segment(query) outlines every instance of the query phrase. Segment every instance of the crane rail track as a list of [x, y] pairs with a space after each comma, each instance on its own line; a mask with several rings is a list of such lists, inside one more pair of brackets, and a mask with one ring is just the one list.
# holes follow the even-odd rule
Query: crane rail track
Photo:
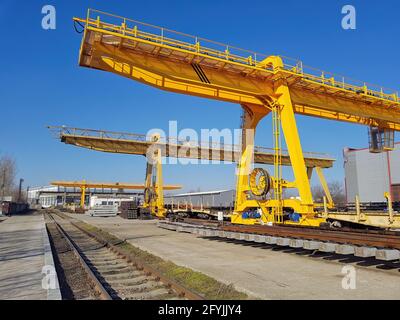
[[220, 225], [216, 221], [214, 222], [208, 220], [192, 219], [184, 219], [183, 222], [212, 227], [216, 227], [221, 230], [227, 231], [249, 233], [260, 235], [265, 235], [283, 237], [292, 237], [307, 240], [316, 240], [337, 242], [344, 244], [365, 245], [383, 248], [387, 248], [400, 249], [400, 232], [393, 231], [375, 230], [335, 229], [297, 226], [287, 226], [237, 225], [228, 224]]
[[[222, 224], [216, 221], [186, 218], [179, 221], [160, 221], [159, 226], [166, 229], [197, 234], [202, 236], [242, 240], [253, 242], [264, 243], [274, 245], [336, 253], [344, 255], [349, 255], [353, 254], [358, 257], [369, 258], [374, 257], [379, 260], [394, 261], [400, 261], [400, 232], [379, 230], [365, 230], [320, 228], [295, 226], [277, 226], [255, 225], [236, 225], [225, 222]], [[310, 248], [310, 242], [314, 242]]]
[[179, 299], [200, 300], [204, 298], [166, 277], [135, 257], [133, 257], [121, 251], [116, 245], [101, 238], [97, 235], [86, 230], [70, 219], [59, 215], [55, 212], [47, 211], [46, 214], [66, 240], [85, 271], [100, 299], [107, 300], [174, 300]]

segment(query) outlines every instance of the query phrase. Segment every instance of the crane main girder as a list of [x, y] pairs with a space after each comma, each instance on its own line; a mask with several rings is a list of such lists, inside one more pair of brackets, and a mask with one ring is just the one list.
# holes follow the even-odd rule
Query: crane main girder
[[[86, 19], [74, 19], [86, 23], [80, 54], [79, 64], [83, 66], [107, 71], [169, 91], [198, 96], [241, 104], [265, 106], [265, 97], [277, 99], [275, 91], [278, 81], [283, 79], [290, 90], [290, 95], [295, 113], [329, 119], [349, 122], [395, 130], [400, 130], [400, 103], [397, 93], [388, 93], [381, 89], [377, 89], [364, 84], [354, 85], [327, 73], [315, 74], [306, 72], [300, 61], [293, 65], [285, 64], [278, 66], [262, 63], [265, 59], [258, 61], [250, 55], [246, 58], [229, 53], [229, 46], [223, 51], [203, 47], [200, 40], [190, 43], [164, 36], [163, 28], [155, 29], [151, 32], [141, 31], [141, 22], [131, 22], [132, 26], [128, 26], [130, 19], [123, 18], [121, 25], [108, 23], [100, 19], [91, 19], [89, 15]], [[161, 35], [155, 33], [155, 30], [161, 30]], [[269, 109], [265, 108], [265, 114], [270, 113]]]

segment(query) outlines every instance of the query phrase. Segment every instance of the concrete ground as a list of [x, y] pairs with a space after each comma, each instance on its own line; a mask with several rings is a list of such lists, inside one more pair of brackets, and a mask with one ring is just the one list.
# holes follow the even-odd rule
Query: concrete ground
[[[158, 228], [155, 220], [146, 221], [136, 220], [125, 220], [119, 217], [110, 217], [106, 218], [72, 214], [70, 215], [96, 226], [138, 247], [162, 258], [204, 273], [227, 284], [233, 283], [237, 289], [245, 292], [252, 296], [264, 299], [400, 299], [400, 269], [386, 270], [378, 270], [375, 266], [361, 267], [349, 259], [349, 264], [324, 256], [314, 257], [303, 255], [301, 251], [296, 251], [285, 248], [273, 248], [267, 245], [235, 241], [228, 243], [221, 240], [203, 238], [192, 234], [176, 232]], [[355, 289], [343, 289], [342, 282], [348, 283], [344, 278], [346, 274], [342, 273], [344, 267], [353, 266], [356, 272]]]
[[53, 260], [45, 226], [43, 215], [38, 213], [16, 215], [5, 219], [3, 216], [4, 221], [0, 223], [0, 300], [8, 299], [17, 300], [23, 299], [36, 300], [60, 299], [61, 297], [56, 276], [54, 280], [55, 288], [47, 290], [42, 287], [42, 279], [46, 276], [42, 271], [44, 266], [54, 266]]

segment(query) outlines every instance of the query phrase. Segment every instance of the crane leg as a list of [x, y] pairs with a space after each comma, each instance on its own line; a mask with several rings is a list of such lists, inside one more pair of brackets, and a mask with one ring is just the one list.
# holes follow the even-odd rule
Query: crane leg
[[249, 189], [248, 176], [250, 173], [252, 166], [254, 154], [254, 140], [256, 127], [260, 120], [268, 114], [270, 110], [263, 108], [246, 105], [242, 105], [243, 110], [242, 137], [242, 152], [239, 160], [238, 158], [235, 204], [234, 214], [231, 219], [233, 223], [243, 223], [241, 217], [240, 213], [244, 211], [248, 205], [247, 196]]
[[313, 216], [314, 214], [314, 208], [309, 180], [303, 154], [294, 113], [293, 107], [290, 96], [289, 88], [283, 82], [276, 88], [276, 93], [278, 97], [277, 102], [282, 106], [281, 113], [281, 120], [282, 130], [284, 135], [290, 158], [297, 187], [301, 201], [298, 209], [299, 213], [305, 214]]
[[[166, 218], [166, 210], [164, 207], [163, 186], [162, 165], [162, 152], [161, 147], [157, 146], [154, 144], [149, 151], [147, 157], [146, 173], [145, 182], [145, 199], [143, 207], [150, 209], [151, 214], [156, 216], [160, 218]], [[160, 137], [159, 135], [154, 135], [151, 140], [155, 143], [159, 141]]]

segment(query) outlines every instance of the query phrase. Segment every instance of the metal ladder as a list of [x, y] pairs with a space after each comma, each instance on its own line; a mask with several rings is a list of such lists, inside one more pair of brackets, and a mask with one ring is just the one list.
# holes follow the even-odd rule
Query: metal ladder
[[281, 114], [281, 105], [274, 105], [272, 109], [272, 115], [273, 121], [272, 128], [273, 126], [274, 149], [274, 181], [273, 185], [274, 191], [274, 198], [277, 204], [274, 209], [274, 223], [283, 223], [283, 211], [282, 188], [282, 150], [280, 130]]

